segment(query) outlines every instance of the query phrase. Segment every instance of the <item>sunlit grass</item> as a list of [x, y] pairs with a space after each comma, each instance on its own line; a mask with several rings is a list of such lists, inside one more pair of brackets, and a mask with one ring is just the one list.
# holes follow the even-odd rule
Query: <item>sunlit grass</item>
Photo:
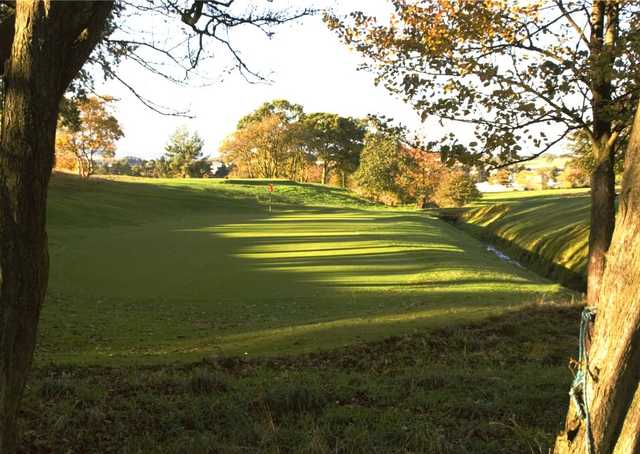
[[266, 355], [313, 351], [409, 332], [421, 328], [457, 323], [501, 312], [542, 297], [557, 298], [570, 295], [558, 285], [500, 260], [479, 242], [447, 224], [422, 213], [390, 210], [371, 206], [344, 191], [317, 186], [278, 182], [279, 203], [270, 214], [261, 198], [268, 182], [235, 182], [132, 179], [93, 182], [88, 186], [67, 177], [53, 180], [50, 203], [51, 272], [50, 295], [42, 315], [38, 360], [85, 363], [160, 362], [230, 354]]
[[537, 260], [541, 271], [545, 270], [569, 284], [580, 286], [585, 281], [588, 251], [588, 239], [590, 224], [590, 199], [588, 189], [567, 189], [561, 190], [529, 191], [485, 194], [482, 199], [470, 207], [463, 216], [464, 226], [469, 227], [470, 231], [482, 237], [492, 237], [500, 241], [500, 246], [506, 248], [513, 247], [509, 252], [520, 256], [534, 266]]

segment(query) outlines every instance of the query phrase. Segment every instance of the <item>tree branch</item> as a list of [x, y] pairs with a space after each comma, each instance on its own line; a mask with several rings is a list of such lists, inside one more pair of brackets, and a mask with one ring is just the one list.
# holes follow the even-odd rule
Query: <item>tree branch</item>
[[531, 155], [526, 157], [495, 165], [490, 166], [486, 169], [491, 170], [495, 170], [514, 165], [521, 163], [530, 161], [540, 156], [550, 150], [554, 146], [563, 140], [571, 132], [581, 128], [573, 127], [567, 127], [565, 131], [555, 140], [547, 144], [544, 149]]
[[157, 113], [164, 116], [170, 116], [188, 118], [194, 118], [186, 113], [189, 111], [170, 111], [167, 107], [159, 105], [138, 93], [136, 89], [132, 86], [126, 82], [114, 72], [111, 71], [107, 74], [119, 82], [126, 88], [144, 105], [148, 108]]
[[60, 90], [64, 91], [72, 80], [80, 70], [84, 64], [97, 43], [104, 35], [104, 27], [106, 19], [111, 13], [114, 5], [114, 1], [86, 1], [82, 2], [68, 2], [55, 5], [59, 8], [72, 8], [83, 9], [85, 13], [74, 16], [78, 18], [76, 23], [67, 24], [71, 32], [65, 35], [66, 41], [71, 40], [67, 63], [63, 69], [63, 86]]
[[573, 18], [570, 12], [567, 11], [563, 3], [563, 0], [555, 0], [556, 5], [557, 5], [571, 26], [578, 34], [581, 40], [588, 46], [591, 44], [589, 40], [584, 32], [584, 30], [580, 28]]

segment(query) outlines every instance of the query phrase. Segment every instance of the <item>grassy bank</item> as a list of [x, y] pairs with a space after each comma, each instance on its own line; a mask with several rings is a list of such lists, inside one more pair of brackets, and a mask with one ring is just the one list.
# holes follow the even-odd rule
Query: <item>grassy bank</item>
[[479, 238], [495, 244], [511, 257], [546, 276], [576, 290], [583, 290], [586, 286], [586, 271], [588, 248], [589, 216], [590, 198], [587, 190], [577, 189], [575, 190], [550, 190], [485, 194], [480, 201], [462, 212], [457, 221], [457, 226]]
[[566, 367], [568, 356], [575, 355], [579, 310], [576, 306], [536, 305], [476, 323], [444, 328], [331, 351], [268, 359], [221, 357], [186, 365], [134, 366], [114, 368], [66, 366], [37, 367], [27, 390], [20, 422], [22, 452], [27, 453], [316, 453], [546, 453], [561, 425], [566, 409], [568, 388], [571, 376]]
[[86, 184], [64, 175], [53, 178], [49, 208], [51, 255], [50, 294], [43, 311], [36, 360], [41, 364], [48, 362], [82, 364], [164, 363], [177, 360], [190, 361], [214, 355], [273, 355], [310, 352], [411, 332], [419, 328], [444, 326], [498, 314], [546, 296], [556, 298], [568, 296], [564, 290], [530, 272], [500, 261], [477, 241], [444, 222], [416, 212], [401, 212], [373, 206], [342, 190], [277, 181], [272, 214], [268, 210], [267, 182], [119, 179], [111, 181], [97, 180]]

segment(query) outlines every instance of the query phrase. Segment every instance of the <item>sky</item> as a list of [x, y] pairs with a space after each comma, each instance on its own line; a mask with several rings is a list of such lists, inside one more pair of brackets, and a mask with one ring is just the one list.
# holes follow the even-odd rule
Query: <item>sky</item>
[[[136, 156], [148, 159], [161, 156], [171, 133], [181, 125], [198, 132], [205, 142], [204, 154], [215, 156], [219, 145], [225, 137], [233, 132], [239, 119], [265, 102], [275, 99], [285, 99], [302, 105], [306, 112], [324, 111], [337, 113], [345, 116], [362, 117], [372, 113], [394, 118], [416, 129], [423, 128], [418, 116], [409, 106], [391, 95], [382, 87], [375, 87], [373, 75], [356, 69], [361, 62], [360, 57], [341, 43], [336, 34], [326, 27], [318, 15], [276, 28], [274, 37], [269, 38], [250, 30], [242, 30], [232, 36], [232, 42], [249, 66], [270, 79], [271, 83], [249, 84], [238, 72], [223, 75], [229, 61], [223, 49], [213, 49], [216, 57], [203, 62], [198, 69], [199, 75], [187, 87], [171, 83], [154, 76], [132, 62], [125, 61], [118, 69], [119, 76], [146, 97], [157, 103], [179, 111], [188, 110], [193, 119], [159, 115], [146, 107], [121, 84], [115, 80], [99, 84], [96, 89], [97, 94], [113, 96], [118, 99], [113, 108], [125, 134], [117, 145], [117, 157]], [[348, 9], [360, 9], [377, 14], [385, 14], [389, 7], [384, 0], [349, 0]], [[146, 18], [144, 22], [134, 23], [148, 36], [154, 33], [155, 39], [163, 33], [163, 22]], [[331, 6], [333, 2], [326, 0], [316, 0], [314, 6]], [[343, 5], [337, 12], [348, 12]]]
[[[184, 126], [200, 135], [205, 141], [204, 155], [215, 157], [223, 139], [235, 131], [238, 120], [264, 103], [276, 99], [285, 99], [302, 105], [306, 112], [330, 112], [346, 116], [363, 117], [369, 114], [385, 115], [407, 126], [427, 141], [439, 139], [453, 130], [462, 144], [474, 141], [472, 125], [460, 123], [440, 123], [435, 117], [422, 122], [412, 108], [380, 86], [375, 86], [373, 74], [357, 70], [363, 59], [340, 41], [336, 33], [327, 28], [319, 14], [276, 27], [271, 38], [252, 28], [233, 29], [229, 37], [231, 43], [251, 69], [268, 78], [269, 83], [250, 83], [236, 71], [227, 71], [231, 62], [230, 53], [221, 47], [207, 46], [207, 50], [213, 56], [202, 61], [186, 85], [169, 82], [142, 68], [134, 62], [125, 60], [117, 69], [118, 76], [144, 97], [173, 111], [188, 111], [190, 118], [161, 115], [148, 108], [119, 82], [114, 80], [98, 83], [95, 92], [100, 95], [114, 97], [118, 100], [112, 108], [125, 134], [117, 145], [116, 157], [133, 156], [149, 159], [160, 157], [172, 133], [178, 128]], [[165, 48], [183, 43], [182, 24], [178, 17], [145, 13], [126, 18], [124, 32], [129, 38], [159, 44]], [[392, 12], [388, 0], [271, 0], [267, 3], [261, 0], [253, 0], [257, 4], [266, 4], [277, 10], [291, 10], [304, 7], [331, 8], [338, 16], [359, 10], [384, 19]], [[184, 74], [174, 65], [156, 66], [180, 79]], [[149, 61], [158, 62], [158, 54], [147, 54]], [[563, 152], [565, 145], [561, 144], [551, 152]], [[238, 5], [252, 4], [250, 0], [238, 1]]]

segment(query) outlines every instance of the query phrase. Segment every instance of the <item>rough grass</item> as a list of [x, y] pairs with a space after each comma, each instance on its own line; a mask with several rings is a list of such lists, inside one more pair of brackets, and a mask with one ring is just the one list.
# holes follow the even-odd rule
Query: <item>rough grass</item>
[[547, 453], [565, 415], [570, 374], [566, 367], [568, 357], [575, 354], [579, 314], [578, 306], [532, 305], [479, 323], [437, 329], [336, 350], [276, 358], [219, 357], [182, 365], [106, 367], [50, 366], [37, 368], [27, 389], [20, 421], [22, 453], [367, 453]]
[[189, 361], [214, 355], [270, 355], [317, 351], [409, 332], [426, 327], [444, 326], [498, 314], [543, 297], [559, 298], [572, 296], [558, 285], [499, 260], [472, 237], [439, 220], [417, 212], [402, 212], [375, 207], [343, 190], [277, 181], [272, 214], [267, 211], [267, 181], [200, 180], [98, 179], [87, 184], [67, 176], [57, 176], [52, 181], [49, 208], [51, 263], [50, 294], [42, 314], [36, 360], [41, 364], [49, 362], [82, 364], [163, 363], [176, 360]]
[[589, 230], [590, 226], [589, 215], [590, 199], [588, 190], [582, 189], [573, 190], [549, 190], [485, 194], [481, 201], [465, 210], [459, 219], [458, 226], [478, 237], [494, 242], [514, 258], [537, 270], [542, 274], [578, 290], [585, 289]]

